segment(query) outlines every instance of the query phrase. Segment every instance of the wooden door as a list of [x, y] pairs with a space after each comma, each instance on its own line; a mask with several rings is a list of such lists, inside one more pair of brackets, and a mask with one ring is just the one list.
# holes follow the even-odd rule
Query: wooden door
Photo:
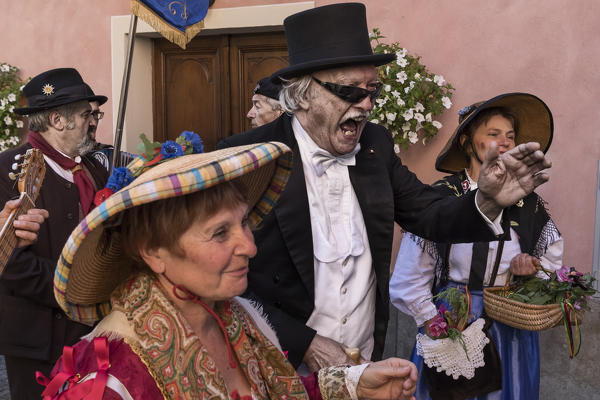
[[154, 140], [161, 141], [175, 139], [184, 129], [198, 133], [204, 141], [206, 151], [214, 150], [218, 141], [230, 135], [244, 131], [250, 128], [246, 115], [251, 106], [252, 92], [258, 80], [287, 65], [287, 49], [283, 32], [240, 35], [225, 35], [198, 37], [191, 41], [185, 51], [162, 38], [155, 41], [153, 60], [154, 126]]

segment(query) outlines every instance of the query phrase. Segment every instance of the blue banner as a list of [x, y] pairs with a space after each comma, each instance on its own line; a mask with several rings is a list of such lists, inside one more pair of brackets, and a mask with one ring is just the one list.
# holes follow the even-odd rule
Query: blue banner
[[202, 29], [204, 25], [202, 21], [206, 16], [209, 6], [209, 0], [131, 0], [132, 13], [140, 18], [149, 24], [168, 40], [177, 44], [185, 49], [187, 43]]

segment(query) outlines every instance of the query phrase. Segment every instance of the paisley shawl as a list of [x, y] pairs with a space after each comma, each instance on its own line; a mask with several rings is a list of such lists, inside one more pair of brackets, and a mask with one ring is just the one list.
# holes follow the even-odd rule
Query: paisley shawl
[[[135, 333], [136, 339], [126, 338], [125, 341], [144, 363], [165, 397], [171, 399], [207, 399], [212, 398], [227, 399], [231, 398], [223, 378], [205, 347], [181, 314], [165, 295], [161, 286], [153, 276], [141, 273], [124, 283], [112, 293], [111, 300], [113, 310], [123, 311]], [[255, 399], [309, 399], [301, 380], [283, 354], [262, 334], [246, 311], [236, 300], [217, 302], [214, 310], [224, 323], [233, 350], [249, 382]]]

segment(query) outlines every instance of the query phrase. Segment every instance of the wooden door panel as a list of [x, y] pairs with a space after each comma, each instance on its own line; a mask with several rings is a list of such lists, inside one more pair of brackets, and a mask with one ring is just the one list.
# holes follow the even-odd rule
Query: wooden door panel
[[252, 105], [251, 100], [255, 86], [259, 80], [288, 65], [288, 55], [284, 32], [271, 33], [232, 36], [230, 42], [231, 78], [237, 80], [237, 84], [231, 86], [231, 98], [232, 134], [242, 132], [251, 128], [250, 123], [246, 115]]
[[171, 140], [175, 138], [184, 130], [194, 131], [202, 137], [209, 148], [214, 148], [216, 138], [214, 134], [220, 130], [222, 122], [218, 117], [220, 113], [220, 94], [217, 85], [219, 79], [214, 55], [191, 54], [175, 55], [166, 59], [166, 74], [165, 81], [167, 89], [165, 95], [165, 109], [167, 117], [165, 123], [166, 137]]
[[224, 133], [230, 129], [229, 110], [226, 106], [229, 101], [229, 85], [221, 71], [228, 70], [228, 45], [226, 37], [194, 39], [185, 51], [163, 39], [155, 41], [154, 62], [154, 132], [155, 140], [163, 141], [168, 139], [173, 140], [184, 130], [193, 131], [200, 135], [204, 142], [206, 151], [215, 150], [217, 142], [225, 137]]
[[287, 65], [287, 49], [283, 32], [261, 34], [208, 36], [195, 38], [188, 44], [187, 49], [183, 50], [164, 39], [157, 39], [154, 44], [153, 73], [154, 141], [174, 140], [183, 130], [190, 130], [199, 134], [204, 142], [206, 151], [214, 151], [219, 140], [231, 135], [251, 128], [246, 115], [251, 106], [252, 92], [258, 80]]

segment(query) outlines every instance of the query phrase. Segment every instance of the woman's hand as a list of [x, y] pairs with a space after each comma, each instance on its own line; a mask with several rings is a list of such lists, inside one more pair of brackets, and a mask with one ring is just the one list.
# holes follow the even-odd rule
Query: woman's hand
[[[434, 315], [434, 317], [426, 321], [425, 322], [423, 326], [424, 330], [424, 332], [426, 335], [430, 336], [431, 333], [430, 328], [431, 323], [434, 321], [435, 317]], [[436, 315], [437, 317], [437, 314]]]
[[374, 399], [372, 400], [383, 399], [414, 400], [413, 394], [415, 393], [418, 376], [416, 366], [411, 362], [407, 360], [396, 358], [390, 358], [382, 361], [371, 363], [363, 372], [360, 378], [357, 388], [357, 393], [360, 398]]
[[517, 276], [530, 275], [535, 274], [541, 266], [540, 260], [526, 253], [521, 253], [516, 256], [510, 261], [510, 271], [513, 275]]

